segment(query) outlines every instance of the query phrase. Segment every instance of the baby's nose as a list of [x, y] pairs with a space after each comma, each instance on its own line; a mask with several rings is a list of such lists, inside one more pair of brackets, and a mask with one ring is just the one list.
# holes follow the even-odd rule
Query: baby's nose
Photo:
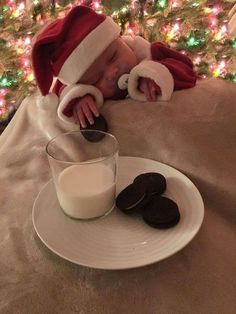
[[118, 78], [118, 76], [119, 70], [117, 66], [113, 66], [113, 65], [109, 67], [108, 68], [106, 72], [106, 77], [108, 81], [110, 81], [117, 80]]

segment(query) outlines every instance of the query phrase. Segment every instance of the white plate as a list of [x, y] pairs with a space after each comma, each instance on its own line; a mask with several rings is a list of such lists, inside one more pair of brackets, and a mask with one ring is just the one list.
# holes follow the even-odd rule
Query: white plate
[[160, 172], [166, 177], [167, 183], [167, 190], [165, 195], [176, 201], [179, 207], [181, 218], [180, 222], [174, 227], [164, 230], [155, 229], [145, 224], [141, 217], [136, 217], [125, 215], [116, 208], [108, 216], [89, 222], [83, 222], [71, 219], [64, 214], [59, 206], [54, 188], [53, 182], [49, 181], [42, 189], [35, 201], [32, 214], [34, 228], [39, 237], [46, 246], [52, 251], [61, 257], [74, 263], [90, 267], [104, 269], [124, 269], [137, 267], [153, 263], [164, 259], [179, 251], [192, 240], [198, 231], [202, 223], [204, 215], [204, 206], [200, 193], [192, 182], [184, 175], [175, 169], [171, 167], [156, 161], [142, 158], [126, 157], [119, 157], [118, 169], [117, 194], [132, 181], [139, 174], [145, 172]]

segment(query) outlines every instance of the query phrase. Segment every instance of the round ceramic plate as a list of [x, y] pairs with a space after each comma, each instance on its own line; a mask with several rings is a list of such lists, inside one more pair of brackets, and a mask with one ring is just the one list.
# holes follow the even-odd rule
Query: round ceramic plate
[[164, 259], [179, 251], [191, 241], [198, 231], [202, 223], [204, 215], [204, 206], [200, 193], [192, 182], [182, 173], [171, 167], [156, 161], [142, 158], [126, 157], [120, 157], [118, 164], [117, 195], [124, 188], [131, 183], [136, 176], [145, 172], [160, 172], [166, 177], [167, 183], [167, 188], [165, 195], [172, 199], [178, 204], [181, 216], [180, 222], [174, 227], [164, 230], [155, 229], [145, 224], [141, 217], [137, 217], [126, 215], [116, 208], [108, 215], [104, 217], [93, 221], [83, 222], [72, 219], [66, 216], [62, 211], [57, 200], [55, 189], [52, 181], [49, 181], [42, 189], [35, 201], [32, 214], [33, 224], [37, 234], [44, 244], [52, 251], [61, 257], [74, 263], [90, 267], [104, 269], [122, 269], [138, 267], [153, 263]]

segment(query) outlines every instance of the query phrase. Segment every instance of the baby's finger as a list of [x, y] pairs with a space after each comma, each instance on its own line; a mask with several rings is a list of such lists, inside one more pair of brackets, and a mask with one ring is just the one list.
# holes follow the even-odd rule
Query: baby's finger
[[79, 123], [79, 118], [77, 113], [77, 109], [76, 106], [74, 106], [72, 112], [73, 110], [73, 116], [75, 123]]
[[87, 119], [91, 125], [94, 124], [94, 119], [91, 111], [87, 103], [82, 106], [82, 110]]
[[152, 80], [150, 80], [149, 83], [149, 88], [151, 95], [153, 101], [156, 101], [157, 100], [157, 96], [161, 94], [161, 91], [159, 86]]
[[96, 117], [100, 116], [98, 115], [100, 114], [96, 104], [95, 101], [90, 100], [92, 101], [88, 103], [88, 105], [90, 109], [95, 116]]
[[148, 84], [146, 80], [143, 80], [142, 85], [142, 90], [145, 95], [146, 99], [149, 101], [151, 100], [151, 95], [149, 89]]
[[81, 126], [83, 127], [81, 128], [85, 128], [87, 125], [86, 123], [84, 114], [81, 107], [83, 106], [80, 106], [77, 111], [78, 118]]
[[152, 101], [156, 101], [157, 100], [157, 96], [155, 87], [153, 86], [151, 86], [149, 90], [150, 90], [151, 98]]

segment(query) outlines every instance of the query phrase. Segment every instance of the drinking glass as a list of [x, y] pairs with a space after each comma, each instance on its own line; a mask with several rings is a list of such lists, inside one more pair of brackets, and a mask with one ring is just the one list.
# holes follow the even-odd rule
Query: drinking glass
[[118, 141], [111, 133], [95, 130], [81, 130], [61, 134], [50, 140], [46, 146], [46, 151], [58, 200], [61, 207], [64, 213], [72, 218], [86, 220], [98, 218], [108, 214], [113, 208], [115, 204], [116, 184], [116, 179], [118, 152]]

